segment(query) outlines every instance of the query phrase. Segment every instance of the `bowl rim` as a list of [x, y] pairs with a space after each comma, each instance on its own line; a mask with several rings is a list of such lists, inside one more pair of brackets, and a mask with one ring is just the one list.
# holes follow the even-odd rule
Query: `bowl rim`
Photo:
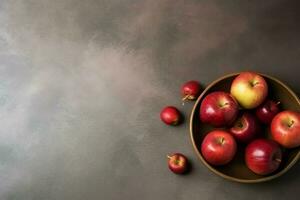
[[[237, 73], [233, 73], [225, 75], [217, 79], [212, 82], [205, 88], [197, 99], [193, 107], [192, 111], [190, 115], [190, 137], [193, 147], [193, 148], [197, 155], [204, 165], [214, 173], [228, 180], [229, 180], [242, 183], [256, 183], [268, 181], [276, 178], [279, 177], [285, 173], [299, 160], [300, 156], [300, 152], [299, 150], [297, 154], [295, 157], [284, 169], [279, 172], [275, 174], [257, 179], [252, 180], [233, 177], [225, 174], [217, 170], [212, 166], [208, 163], [206, 161], [202, 156], [196, 145], [193, 135], [193, 120], [195, 113], [196, 108], [197, 108], [200, 101], [206, 94], [206, 92], [219, 82], [225, 79], [239, 75], [242, 72], [235, 72]], [[254, 72], [256, 73], [271, 80], [276, 82], [282, 86], [295, 98], [299, 105], [300, 107], [300, 102], [298, 96], [284, 83], [276, 78], [273, 77], [262, 73], [260, 73]]]

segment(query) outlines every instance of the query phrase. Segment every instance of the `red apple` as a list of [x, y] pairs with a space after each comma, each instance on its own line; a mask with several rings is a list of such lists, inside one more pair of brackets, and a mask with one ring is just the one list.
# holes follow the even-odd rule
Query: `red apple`
[[165, 124], [170, 125], [177, 125], [179, 123], [180, 119], [180, 113], [176, 107], [172, 106], [168, 106], [166, 107], [161, 111], [160, 116], [161, 119]]
[[235, 140], [231, 134], [225, 131], [221, 130], [216, 130], [207, 134], [204, 139], [201, 146], [201, 151], [203, 156], [207, 162], [213, 165], [224, 165], [230, 162], [233, 158], [236, 152], [237, 148], [237, 146]]
[[174, 153], [174, 154], [170, 156], [166, 156], [168, 157], [168, 163], [169, 169], [173, 172], [177, 174], [181, 174], [185, 172], [186, 172], [188, 164], [187, 158], [182, 154], [180, 153]]
[[287, 148], [291, 148], [298, 147], [300, 144], [300, 113], [292, 111], [287, 110], [279, 113], [274, 117], [271, 123], [271, 132], [273, 139], [283, 146]]
[[270, 124], [274, 116], [278, 113], [280, 109], [279, 108], [279, 102], [275, 102], [271, 100], [266, 100], [264, 103], [257, 108], [255, 113], [256, 113], [257, 118], [263, 123], [266, 124]]
[[231, 125], [235, 120], [237, 116], [238, 112], [238, 105], [234, 98], [228, 93], [220, 91], [216, 91], [218, 92], [213, 92], [207, 95], [203, 100], [200, 107], [200, 118], [203, 123], [207, 123], [212, 125], [216, 127], [219, 127], [227, 125]]
[[241, 72], [233, 81], [231, 87], [230, 92], [233, 96], [238, 102], [241, 106], [247, 109], [251, 109], [256, 107], [260, 105], [265, 99], [267, 97], [268, 91], [268, 87], [266, 82], [264, 78], [260, 75], [256, 73], [252, 72]]
[[230, 128], [230, 131], [237, 141], [244, 142], [244, 143], [248, 142], [254, 138], [259, 133], [260, 129], [259, 123], [258, 122], [255, 117], [255, 116], [248, 112], [245, 112], [235, 121], [233, 127]]
[[192, 81], [189, 81], [183, 84], [181, 88], [181, 93], [183, 97], [183, 99], [181, 100], [185, 101], [186, 99], [190, 100], [194, 100], [199, 96], [201, 91], [201, 87], [198, 81], [190, 80]]
[[264, 139], [257, 139], [253, 141], [246, 147], [245, 156], [245, 160], [247, 167], [255, 173], [261, 175], [266, 175], [271, 173], [278, 169], [282, 159], [282, 153], [280, 147], [275, 141]]

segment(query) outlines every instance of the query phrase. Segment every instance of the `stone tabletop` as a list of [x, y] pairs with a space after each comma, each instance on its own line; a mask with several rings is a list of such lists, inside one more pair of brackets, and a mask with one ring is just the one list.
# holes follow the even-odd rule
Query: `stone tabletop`
[[[293, 0], [255, 1], [185, 0], [34, 0], [0, 0], [0, 7], [0, 200], [121, 200], [191, 200], [195, 199], [208, 200], [260, 200], [299, 199], [300, 163], [296, 164], [286, 175], [270, 182], [258, 184], [241, 184], [227, 181], [211, 173], [197, 158], [190, 142], [188, 124], [193, 102], [181, 105], [179, 89], [183, 82], [193, 79], [200, 81], [203, 87], [224, 74], [246, 70], [258, 71], [278, 78], [287, 84], [299, 95], [300, 89], [299, 79], [300, 65], [300, 22], [299, 1]], [[181, 152], [188, 156], [193, 168], [189, 174], [182, 176], [173, 175], [168, 169], [166, 155], [173, 152]], [[185, 123], [177, 127], [169, 127], [160, 122], [159, 111], [166, 105], [175, 105], [185, 114]]]

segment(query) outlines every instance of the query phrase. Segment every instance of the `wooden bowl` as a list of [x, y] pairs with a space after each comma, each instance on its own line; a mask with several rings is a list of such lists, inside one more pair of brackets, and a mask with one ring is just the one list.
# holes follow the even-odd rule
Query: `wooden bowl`
[[[288, 171], [297, 161], [300, 155], [300, 147], [289, 149], [283, 149], [283, 160], [278, 170], [270, 175], [264, 176], [258, 175], [249, 170], [245, 164], [244, 159], [244, 153], [245, 145], [238, 145], [238, 150], [236, 156], [229, 164], [222, 166], [213, 166], [206, 162], [201, 153], [201, 144], [206, 134], [210, 131], [214, 129], [212, 126], [202, 123], [199, 118], [199, 111], [201, 102], [206, 95], [214, 91], [222, 91], [229, 92], [232, 81], [239, 73], [235, 73], [221, 77], [210, 84], [202, 93], [198, 98], [193, 108], [190, 118], [190, 135], [194, 149], [203, 164], [216, 174], [228, 180], [246, 183], [256, 183], [270, 180], [280, 176]], [[300, 112], [300, 102], [296, 94], [287, 86], [277, 79], [267, 75], [261, 74], [264, 77], [268, 84], [269, 90], [269, 98], [281, 102], [281, 109], [284, 110], [288, 109]], [[270, 130], [268, 126], [262, 128], [266, 138], [270, 138]]]

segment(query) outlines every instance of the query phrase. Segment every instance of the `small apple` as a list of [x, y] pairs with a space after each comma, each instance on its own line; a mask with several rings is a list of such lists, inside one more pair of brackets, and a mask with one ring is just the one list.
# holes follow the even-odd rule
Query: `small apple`
[[203, 156], [207, 162], [213, 165], [224, 165], [230, 162], [233, 158], [236, 152], [237, 148], [237, 146], [235, 140], [231, 134], [225, 131], [221, 130], [216, 130], [207, 134], [204, 139], [201, 146], [201, 151]]
[[282, 159], [282, 152], [279, 145], [274, 141], [265, 139], [257, 139], [253, 141], [246, 147], [245, 156], [245, 160], [247, 167], [255, 173], [261, 175], [266, 175], [271, 173], [278, 169]]
[[255, 117], [255, 116], [248, 112], [245, 112], [235, 121], [233, 127], [230, 128], [230, 131], [237, 141], [244, 142], [244, 143], [248, 142], [254, 138], [260, 131], [260, 127], [258, 122]]
[[227, 125], [231, 125], [235, 120], [237, 116], [238, 112], [238, 105], [234, 98], [228, 93], [220, 91], [216, 91], [218, 92], [213, 92], [207, 95], [203, 100], [200, 107], [200, 118], [203, 123], [207, 123], [212, 125], [216, 127], [226, 126]]
[[264, 78], [260, 75], [256, 73], [252, 72], [241, 72], [233, 81], [231, 87], [230, 92], [233, 96], [238, 102], [241, 106], [247, 109], [251, 109], [256, 107], [260, 105], [265, 99], [267, 97], [268, 91], [268, 86]]
[[183, 154], [179, 153], [175, 153], [170, 156], [168, 154], [168, 166], [171, 171], [177, 174], [181, 174], [185, 172], [186, 172], [188, 164], [188, 160], [187, 159]]
[[291, 148], [298, 147], [300, 144], [300, 113], [288, 110], [279, 113], [274, 117], [271, 123], [271, 134], [274, 140], [276, 141], [283, 146], [287, 148]]
[[279, 103], [281, 102], [275, 102], [271, 100], [266, 100], [263, 104], [258, 107], [255, 112], [257, 117], [262, 123], [266, 124], [270, 124], [274, 116], [278, 113], [280, 109], [279, 108]]
[[199, 96], [201, 91], [201, 87], [199, 82], [194, 80], [190, 80], [192, 81], [189, 81], [183, 84], [181, 88], [181, 92], [182, 96], [183, 96], [182, 101], [185, 101], [186, 99], [190, 100], [194, 100]]
[[181, 117], [180, 113], [176, 107], [172, 106], [168, 106], [166, 107], [161, 111], [160, 116], [161, 119], [165, 124], [170, 125], [176, 125], [178, 124], [180, 120], [180, 115]]

